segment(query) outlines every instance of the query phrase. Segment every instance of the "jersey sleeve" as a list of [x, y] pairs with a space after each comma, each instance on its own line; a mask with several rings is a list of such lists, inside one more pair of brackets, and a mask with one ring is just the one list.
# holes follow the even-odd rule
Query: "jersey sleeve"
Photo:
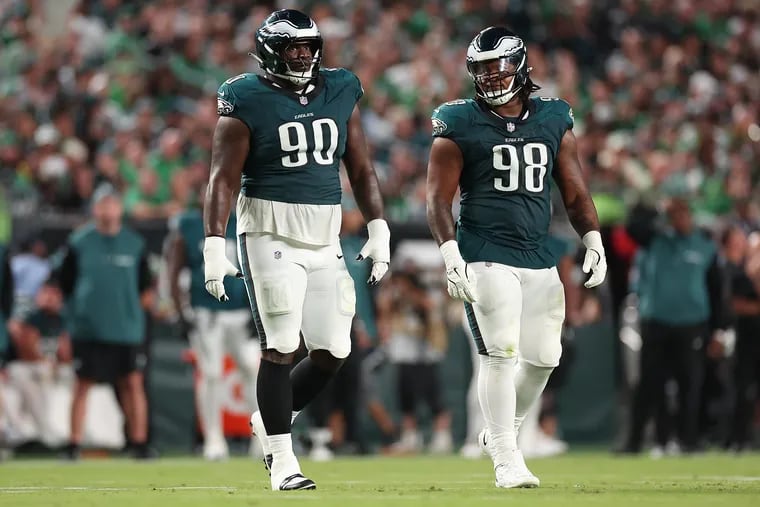
[[343, 68], [323, 68], [322, 71], [324, 77], [334, 83], [338, 83], [339, 89], [344, 92], [353, 97], [355, 103], [358, 103], [364, 94], [364, 90], [359, 78], [354, 73], [347, 69]]
[[432, 137], [439, 137], [448, 138], [456, 142], [462, 133], [462, 123], [465, 121], [463, 117], [463, 109], [466, 102], [462, 100], [449, 102], [441, 105], [434, 110], [431, 116], [432, 128]]
[[350, 88], [355, 97], [355, 101], [358, 103], [361, 98], [363, 97], [364, 93], [364, 89], [359, 78], [353, 73], [349, 71], [346, 71], [349, 76]]
[[253, 126], [250, 121], [252, 115], [247, 113], [247, 105], [243, 98], [244, 94], [237, 82], [244, 82], [246, 75], [242, 74], [229, 79], [220, 85], [217, 94], [217, 112], [219, 116], [226, 116], [238, 119], [247, 125], [250, 130], [253, 131]]
[[564, 130], [571, 130], [574, 125], [574, 119], [573, 110], [569, 103], [561, 99], [557, 101], [557, 106], [559, 115], [563, 122]]

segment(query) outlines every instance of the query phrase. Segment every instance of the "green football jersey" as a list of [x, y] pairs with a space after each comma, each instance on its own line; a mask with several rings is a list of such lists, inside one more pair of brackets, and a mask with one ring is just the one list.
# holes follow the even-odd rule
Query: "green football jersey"
[[[242, 280], [231, 277], [225, 277], [224, 281], [225, 291], [229, 298], [228, 302], [220, 302], [206, 291], [204, 276], [203, 246], [205, 238], [201, 211], [196, 209], [185, 211], [174, 217], [170, 222], [170, 228], [177, 231], [182, 238], [184, 245], [185, 262], [190, 271], [190, 303], [192, 307], [198, 307], [221, 311], [248, 308], [248, 301], [245, 286]], [[237, 259], [236, 247], [236, 217], [233, 213], [229, 218], [226, 232], [227, 246], [227, 257], [236, 265], [235, 259]]]
[[462, 255], [467, 262], [490, 261], [517, 267], [539, 269], [556, 265], [556, 257], [546, 243], [551, 217], [551, 177], [563, 134], [573, 126], [572, 110], [567, 102], [558, 99], [532, 98], [525, 114], [519, 118], [502, 118], [483, 104], [471, 99], [448, 102], [433, 111], [433, 137], [445, 137], [457, 143], [463, 155], [463, 168], [460, 180], [461, 208], [457, 226], [457, 238]]
[[242, 178], [242, 191], [245, 196], [274, 201], [302, 204], [340, 204], [341, 194], [339, 166], [345, 150], [349, 119], [356, 104], [364, 93], [358, 78], [347, 69], [322, 69], [312, 91], [301, 95], [279, 87], [267, 79], [253, 74], [242, 74], [228, 80], [221, 85], [218, 92], [218, 114], [239, 119], [247, 125], [251, 134], [251, 143]]

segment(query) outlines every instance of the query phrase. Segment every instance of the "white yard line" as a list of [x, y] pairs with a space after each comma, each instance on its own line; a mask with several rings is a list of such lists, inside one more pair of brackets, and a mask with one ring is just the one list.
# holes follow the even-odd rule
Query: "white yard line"
[[160, 491], [183, 490], [209, 490], [236, 491], [237, 487], [219, 486], [169, 486], [153, 487], [149, 486], [143, 487], [103, 487], [81, 486], [14, 486], [10, 487], [0, 487], [0, 493], [16, 493], [46, 491], [81, 491], [104, 492], [153, 490]]

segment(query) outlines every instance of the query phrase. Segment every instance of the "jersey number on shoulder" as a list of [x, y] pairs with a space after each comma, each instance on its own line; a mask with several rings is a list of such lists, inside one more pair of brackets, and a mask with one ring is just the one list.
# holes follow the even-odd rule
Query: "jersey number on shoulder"
[[[530, 192], [541, 193], [544, 188], [544, 179], [549, 161], [549, 153], [546, 145], [541, 143], [527, 143], [519, 150], [517, 146], [511, 144], [497, 145], [493, 147], [493, 167], [499, 171], [506, 171], [506, 176], [494, 178], [494, 186], [496, 190], [508, 192], [517, 191], [520, 187], [520, 172], [524, 174], [524, 189]], [[525, 162], [521, 172], [520, 164], [521, 160]], [[518, 151], [522, 151], [521, 158]]]
[[[278, 129], [282, 151], [288, 154], [281, 158], [283, 167], [292, 168], [306, 165], [309, 161], [308, 151], [309, 145], [307, 130], [303, 123], [297, 122], [289, 122], [281, 125]], [[314, 139], [313, 160], [319, 165], [331, 165], [334, 161], [334, 154], [338, 146], [338, 126], [332, 118], [321, 118], [313, 121], [311, 125], [311, 133]]]

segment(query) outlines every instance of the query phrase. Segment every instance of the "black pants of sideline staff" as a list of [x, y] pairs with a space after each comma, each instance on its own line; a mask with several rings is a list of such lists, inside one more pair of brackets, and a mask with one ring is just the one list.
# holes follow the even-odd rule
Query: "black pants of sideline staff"
[[739, 450], [745, 449], [751, 445], [752, 438], [751, 429], [755, 402], [760, 396], [760, 318], [756, 317], [738, 319], [736, 327], [736, 345], [734, 363], [734, 377], [736, 398], [731, 431], [728, 444]]
[[[703, 324], [680, 326], [674, 326], [651, 320], [646, 320], [641, 323], [642, 345], [640, 357], [640, 381], [635, 391], [631, 413], [630, 432], [625, 449], [630, 452], [637, 452], [641, 450], [645, 426], [649, 419], [665, 406], [665, 384], [671, 378], [676, 381], [678, 388], [678, 400], [677, 427], [681, 446], [685, 451], [694, 450], [697, 445], [701, 391], [704, 373], [704, 350], [708, 337], [707, 325]], [[658, 444], [665, 445], [668, 436], [661, 427], [657, 436]]]

